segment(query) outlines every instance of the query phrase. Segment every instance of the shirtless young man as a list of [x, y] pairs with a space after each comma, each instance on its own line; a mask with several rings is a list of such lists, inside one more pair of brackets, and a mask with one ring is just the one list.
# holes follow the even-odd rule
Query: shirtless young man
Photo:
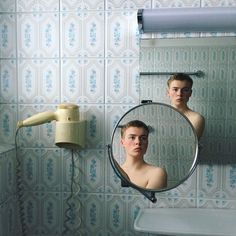
[[192, 110], [187, 106], [187, 103], [192, 94], [192, 89], [193, 81], [189, 75], [181, 73], [177, 73], [177, 74], [172, 75], [169, 79], [167, 83], [168, 87], [167, 93], [170, 98], [171, 102], [171, 105], [177, 109], [187, 117], [192, 124], [196, 131], [196, 133], [199, 140], [202, 135], [204, 130], [205, 124], [205, 120], [203, 116], [199, 113]]
[[131, 182], [136, 185], [143, 188], [154, 189], [161, 189], [167, 187], [167, 174], [165, 170], [159, 167], [154, 166], [145, 162], [144, 160], [144, 156], [146, 152], [148, 145], [148, 141], [149, 129], [146, 124], [141, 121], [137, 120], [133, 120], [124, 125], [121, 130], [121, 145], [125, 148], [126, 154], [126, 158], [124, 163], [121, 167], [128, 177]]

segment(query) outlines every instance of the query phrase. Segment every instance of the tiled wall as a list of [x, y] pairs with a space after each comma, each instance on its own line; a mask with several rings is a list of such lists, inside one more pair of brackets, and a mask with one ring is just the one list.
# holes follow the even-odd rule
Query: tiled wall
[[[186, 207], [191, 206], [236, 208], [235, 193], [236, 168], [234, 163], [223, 165], [214, 163], [201, 164], [190, 179], [176, 189], [158, 195], [158, 201], [154, 206], [139, 193], [129, 188], [121, 188], [119, 179], [115, 175], [109, 163], [106, 146], [109, 142], [113, 127], [125, 111], [138, 104], [140, 100], [139, 55], [139, 39], [136, 18], [137, 8], [236, 6], [236, 1], [223, 0], [219, 1], [207, 0], [188, 1], [138, 0], [133, 1], [87, 0], [76, 1], [66, 0], [37, 0], [0, 0], [0, 7], [0, 132], [1, 143], [14, 143], [16, 122], [30, 115], [47, 110], [55, 110], [58, 104], [65, 102], [72, 102], [80, 105], [81, 116], [88, 121], [87, 132], [87, 149], [74, 154], [76, 183], [73, 187], [77, 194], [68, 200], [70, 190], [71, 164], [72, 153], [56, 148], [54, 144], [54, 122], [39, 126], [22, 128], [18, 136], [18, 144], [21, 148], [20, 155], [23, 166], [24, 204], [27, 235], [62, 235], [63, 229], [69, 229], [70, 235], [105, 235], [143, 235], [133, 231], [133, 221], [139, 209], [143, 207]], [[215, 100], [221, 92], [222, 83], [203, 84], [216, 92], [212, 107], [202, 107], [207, 118], [217, 116], [217, 120], [211, 119], [212, 125], [208, 126], [208, 138], [214, 137], [207, 160], [215, 155], [231, 159], [226, 145], [228, 132], [234, 138], [236, 123], [233, 117], [229, 127], [225, 122], [224, 106], [219, 106], [219, 100]], [[229, 99], [235, 99], [234, 89], [230, 89]], [[72, 206], [68, 221], [66, 217], [68, 206]], [[3, 235], [7, 235], [7, 229], [4, 224]], [[228, 85], [233, 87], [235, 81], [231, 80]], [[232, 109], [232, 117], [236, 112]], [[220, 135], [224, 135], [223, 143]], [[1, 204], [1, 215], [3, 211]]]
[[15, 150], [13, 145], [2, 145], [1, 143], [0, 148], [0, 236], [9, 235], [19, 235], [20, 231], [19, 230], [19, 217], [15, 209], [17, 209], [16, 184], [15, 174], [16, 160]]

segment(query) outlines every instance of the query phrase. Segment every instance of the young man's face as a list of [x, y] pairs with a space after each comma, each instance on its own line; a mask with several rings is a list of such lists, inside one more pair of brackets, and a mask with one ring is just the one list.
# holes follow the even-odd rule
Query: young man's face
[[143, 156], [146, 152], [148, 145], [148, 135], [147, 131], [143, 128], [135, 127], [131, 127], [127, 128], [121, 140], [121, 143], [124, 148], [125, 148], [127, 155], [135, 157], [136, 156]]
[[170, 84], [168, 89], [167, 92], [167, 93], [171, 100], [171, 104], [177, 106], [184, 104], [188, 104], [187, 103], [192, 94], [191, 84], [187, 81], [183, 81], [173, 80]]

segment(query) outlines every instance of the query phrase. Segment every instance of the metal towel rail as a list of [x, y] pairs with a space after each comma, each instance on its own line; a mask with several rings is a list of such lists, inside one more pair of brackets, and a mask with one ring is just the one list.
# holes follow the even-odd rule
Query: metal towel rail
[[204, 76], [204, 72], [200, 70], [193, 72], [140, 72], [139, 74], [143, 76], [154, 75], [172, 75], [178, 73], [182, 73], [190, 75], [193, 75], [197, 77], [202, 77]]

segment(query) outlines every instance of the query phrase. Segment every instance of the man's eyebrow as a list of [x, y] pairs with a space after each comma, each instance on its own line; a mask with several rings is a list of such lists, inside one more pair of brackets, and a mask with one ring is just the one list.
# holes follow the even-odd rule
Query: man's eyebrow
[[131, 134], [133, 133], [127, 135], [134, 136], [141, 136], [139, 137], [146, 136], [147, 137], [149, 135], [145, 134], [139, 135], [135, 134]]

